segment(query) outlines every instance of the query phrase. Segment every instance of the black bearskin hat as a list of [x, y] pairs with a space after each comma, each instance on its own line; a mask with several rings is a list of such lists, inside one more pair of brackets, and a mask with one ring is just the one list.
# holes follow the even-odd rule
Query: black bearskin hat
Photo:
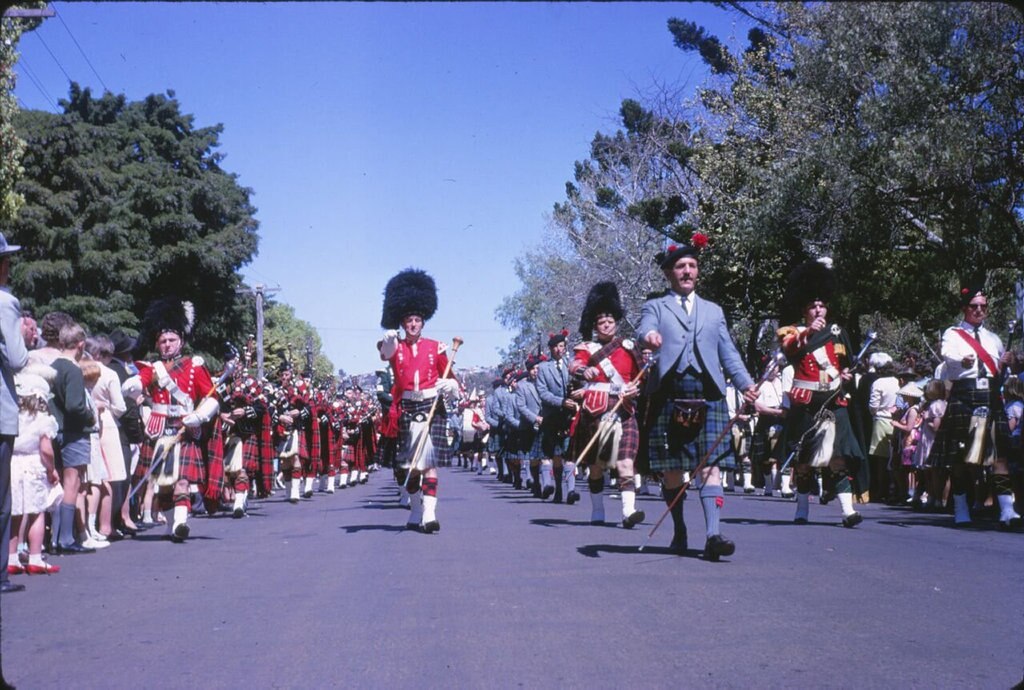
[[780, 309], [780, 318], [782, 323], [793, 323], [800, 320], [806, 306], [817, 299], [829, 305], [835, 292], [835, 279], [831, 266], [831, 259], [822, 258], [814, 261], [808, 261], [796, 267], [790, 274], [786, 291]]
[[437, 307], [437, 295], [435, 282], [432, 277], [422, 270], [409, 268], [397, 274], [389, 280], [385, 288], [381, 323], [381, 327], [387, 329], [397, 329], [401, 324], [402, 319], [410, 315], [419, 315], [425, 321], [433, 316]]
[[170, 331], [176, 333], [184, 340], [191, 332], [194, 321], [194, 309], [191, 302], [182, 301], [176, 297], [170, 296], [155, 300], [148, 306], [143, 317], [141, 331], [144, 335], [144, 342], [155, 342], [161, 334]]
[[580, 320], [579, 331], [584, 340], [590, 340], [598, 315], [603, 314], [609, 314], [618, 322], [623, 318], [623, 310], [618, 290], [614, 282], [602, 282], [594, 285], [589, 292]]

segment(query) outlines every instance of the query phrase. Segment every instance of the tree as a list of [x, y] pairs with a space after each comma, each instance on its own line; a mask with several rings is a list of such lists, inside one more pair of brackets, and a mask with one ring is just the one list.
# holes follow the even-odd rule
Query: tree
[[590, 286], [605, 279], [617, 283], [627, 316], [621, 330], [628, 335], [638, 319], [640, 304], [651, 291], [663, 289], [664, 280], [652, 258], [666, 243], [666, 238], [689, 237], [693, 231], [690, 211], [693, 197], [694, 173], [689, 161], [692, 152], [690, 128], [683, 120], [666, 115], [678, 99], [671, 92], [656, 103], [644, 107], [634, 99], [623, 100], [619, 113], [622, 128], [611, 135], [595, 133], [588, 159], [576, 162], [573, 181], [566, 183], [566, 200], [555, 204], [543, 245], [516, 258], [516, 272], [523, 287], [504, 301], [496, 313], [500, 322], [519, 333], [506, 355], [516, 361], [537, 348], [538, 340], [546, 342], [548, 332], [566, 327], [574, 333]]
[[[40, 19], [0, 18], [0, 221], [5, 225], [15, 217], [24, 200], [15, 190], [15, 185], [22, 172], [21, 160], [25, 147], [24, 141], [18, 136], [13, 123], [18, 110], [16, 98], [13, 93], [16, 83], [15, 65], [18, 59], [17, 46], [22, 34], [35, 28], [40, 23]], [[0, 15], [14, 3], [0, 2]], [[30, 2], [24, 6], [38, 9], [46, 3]]]
[[706, 32], [670, 30], [680, 48], [715, 56], [711, 66], [726, 64], [700, 93], [702, 109], [693, 127], [702, 133], [695, 162], [700, 174], [700, 224], [744, 250], [735, 256], [756, 285], [751, 304], [770, 305], [780, 294], [782, 277], [793, 264], [809, 256], [832, 255], [843, 289], [842, 312], [876, 321], [886, 316], [915, 322], [929, 332], [949, 320], [957, 285], [987, 278], [992, 288], [1008, 290], [1024, 259], [1024, 234], [1020, 219], [1024, 164], [1020, 147], [1024, 127], [1024, 22], [1011, 6], [993, 3], [779, 3], [762, 6], [727, 3], [756, 22], [745, 54], [727, 57], [708, 48]]
[[314, 379], [318, 381], [335, 380], [335, 366], [321, 351], [322, 343], [315, 329], [309, 323], [297, 318], [293, 307], [282, 303], [268, 302], [265, 313], [264, 350], [267, 354], [265, 363], [267, 376], [271, 377], [284, 361], [289, 361], [298, 372], [303, 372], [306, 364], [305, 356], [307, 339], [312, 339], [314, 359], [313, 363]]
[[242, 281], [237, 271], [255, 255], [258, 239], [249, 190], [238, 185], [236, 176], [221, 169], [222, 155], [215, 151], [222, 126], [196, 127], [193, 116], [183, 113], [173, 93], [149, 96], [135, 103], [108, 92], [96, 99], [89, 90], [72, 84], [61, 115], [29, 110], [16, 116], [15, 126], [28, 145], [23, 162], [25, 175], [16, 187], [26, 203], [10, 228], [9, 238], [25, 247], [15, 266], [11, 282], [24, 307], [40, 312], [64, 310], [93, 330], [106, 331], [119, 327], [135, 331], [149, 301], [169, 293], [194, 302], [198, 324], [191, 340], [195, 349], [220, 355], [224, 339], [240, 341], [252, 328], [252, 309], [235, 294]]

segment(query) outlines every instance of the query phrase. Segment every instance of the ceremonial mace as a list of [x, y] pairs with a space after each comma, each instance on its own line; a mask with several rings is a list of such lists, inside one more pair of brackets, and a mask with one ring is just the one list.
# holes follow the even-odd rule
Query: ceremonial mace
[[[593, 435], [588, 443], [578, 455], [575, 461], [577, 464], [583, 461], [587, 454], [594, 445], [601, 434], [603, 427], [607, 424], [614, 424], [614, 420], [610, 422], [606, 421], [612, 419], [626, 399], [624, 396], [619, 396], [619, 399], [610, 411], [603, 415]], [[652, 356], [643, 366], [635, 378], [631, 381], [629, 385], [633, 385], [638, 383], [646, 372], [652, 365], [655, 360]]]
[[[435, 413], [438, 401], [442, 395], [439, 391], [433, 400], [428, 414], [426, 420], [426, 426], [423, 434], [417, 439], [417, 443], [413, 454], [410, 460], [410, 466], [403, 487], [407, 487], [413, 471], [416, 467], [419, 457], [425, 446], [426, 440], [430, 433], [430, 424]], [[454, 362], [455, 356], [464, 341], [461, 337], [455, 336], [452, 341], [451, 355], [448, 359], [447, 365], [440, 379], [446, 379], [451, 371]]]
[[[706, 465], [721, 442], [730, 431], [742, 412], [742, 407], [727, 423], [712, 444], [700, 462], [691, 474], [691, 479], [683, 483], [677, 491], [676, 495], [647, 535], [638, 550], [642, 552], [654, 534], [678, 502], [685, 494], [693, 478], [699, 475]], [[772, 356], [771, 361], [755, 387], [755, 392], [759, 391], [761, 387], [780, 366], [781, 355], [777, 352]]]
[[[131, 490], [125, 500], [130, 501], [139, 490], [150, 478], [156, 469], [163, 464], [169, 454], [173, 451], [173, 447], [183, 439], [187, 427], [183, 426], [174, 436], [162, 437], [155, 442], [154, 453], [149, 468], [140, 480]], [[216, 394], [222, 385], [233, 376], [237, 363], [233, 360], [226, 365], [224, 371], [214, 384], [210, 391], [201, 399], [199, 404]]]

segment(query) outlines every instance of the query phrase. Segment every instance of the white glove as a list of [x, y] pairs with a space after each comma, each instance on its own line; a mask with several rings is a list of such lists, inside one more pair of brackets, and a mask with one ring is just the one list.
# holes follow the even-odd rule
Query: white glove
[[197, 427], [210, 420], [219, 412], [219, 402], [214, 397], [207, 397], [202, 400], [194, 412], [187, 415], [182, 419], [182, 424], [191, 428]]
[[192, 428], [198, 427], [202, 425], [203, 421], [196, 413], [191, 413], [182, 418], [182, 424], [187, 427]]
[[445, 396], [457, 396], [459, 393], [459, 384], [456, 379], [449, 378], [439, 379], [435, 387]]
[[381, 342], [380, 353], [381, 358], [385, 360], [389, 360], [397, 350], [398, 344], [398, 335], [397, 331], [393, 329], [390, 329], [385, 332]]

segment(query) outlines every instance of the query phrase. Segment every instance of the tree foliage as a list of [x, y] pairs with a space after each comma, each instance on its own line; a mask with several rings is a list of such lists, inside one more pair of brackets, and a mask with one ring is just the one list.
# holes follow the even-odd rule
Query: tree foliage
[[307, 363], [307, 342], [312, 342], [313, 372], [314, 378], [319, 381], [333, 380], [336, 372], [332, 363], [322, 352], [322, 342], [314, 327], [296, 316], [293, 307], [283, 303], [269, 302], [265, 311], [264, 333], [265, 373], [269, 378], [284, 361], [289, 361], [297, 372], [305, 372]]
[[[14, 92], [16, 81], [15, 65], [18, 59], [17, 46], [22, 34], [38, 26], [40, 19], [0, 18], [0, 222], [5, 224], [14, 218], [24, 199], [15, 190], [15, 185], [22, 172], [21, 160], [25, 147], [24, 141], [18, 136], [13, 123], [18, 107]], [[26, 8], [41, 8], [45, 2], [23, 3]], [[0, 3], [0, 10], [6, 10], [9, 3]]]
[[28, 110], [15, 117], [16, 128], [28, 145], [23, 161], [24, 175], [16, 187], [26, 202], [10, 228], [9, 239], [25, 247], [13, 269], [12, 285], [25, 307], [40, 312], [64, 310], [92, 329], [103, 332], [119, 327], [135, 331], [148, 302], [169, 293], [194, 302], [198, 321], [191, 341], [196, 349], [219, 354], [225, 339], [235, 339], [252, 328], [252, 311], [235, 295], [242, 282], [237, 270], [255, 255], [258, 239], [249, 190], [238, 185], [236, 176], [221, 169], [222, 155], [216, 152], [221, 126], [196, 127], [193, 116], [183, 113], [172, 92], [129, 103], [124, 96], [105, 93], [100, 99], [73, 83], [60, 115]]
[[[752, 24], [745, 49], [735, 54], [706, 29], [686, 19], [669, 19], [668, 31], [677, 48], [701, 55], [711, 74], [690, 105], [671, 107], [671, 97], [623, 102], [621, 132], [595, 135], [589, 160], [576, 164], [575, 182], [567, 185], [566, 201], [556, 205], [552, 226], [572, 251], [562, 256], [589, 280], [614, 279], [633, 300], [644, 282], [661, 285], [648, 267], [638, 267], [639, 247], [625, 242], [641, 231], [685, 241], [696, 227], [710, 236], [710, 249], [701, 261], [701, 293], [722, 303], [753, 348], [765, 320], [774, 316], [790, 268], [809, 257], [832, 256], [841, 290], [833, 310], [853, 328], [884, 325], [883, 345], [920, 347], [922, 332], [933, 333], [954, 315], [957, 287], [985, 280], [994, 294], [1009, 294], [1024, 262], [1021, 198], [1024, 191], [1024, 23], [1016, 9], [1000, 3], [729, 3], [723, 3]], [[508, 326], [532, 326], [534, 315], [550, 312], [558, 292], [544, 275], [554, 264], [545, 252], [529, 252], [519, 260], [523, 287], [499, 312]]]

